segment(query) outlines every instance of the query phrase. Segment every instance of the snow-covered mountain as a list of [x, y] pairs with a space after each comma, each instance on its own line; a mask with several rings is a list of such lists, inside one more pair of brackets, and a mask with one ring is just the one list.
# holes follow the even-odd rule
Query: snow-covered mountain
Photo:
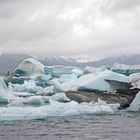
[[86, 58], [82, 59], [83, 58], [78, 59], [66, 57], [46, 57], [43, 59], [39, 59], [43, 64], [48, 65], [65, 65], [78, 66], [83, 67], [88, 66], [92, 66], [99, 67], [104, 65], [111, 66], [115, 63], [125, 64], [130, 65], [136, 65], [140, 64], [140, 55], [125, 55], [123, 56], [115, 57], [111, 57], [105, 58], [98, 60], [93, 60], [92, 58], [90, 59], [84, 59]]
[[[80, 58], [80, 59], [68, 57], [56, 56], [49, 56], [37, 58], [39, 61], [45, 65], [58, 65], [75, 66], [83, 67], [88, 66], [92, 66], [99, 67], [105, 65], [111, 66], [115, 63], [118, 63], [132, 65], [136, 65], [140, 64], [140, 55], [129, 55], [125, 56], [113, 57], [106, 58], [99, 60], [93, 61], [95, 60], [89, 59], [84, 59]], [[17, 67], [20, 62], [27, 58], [32, 57], [26, 54], [1, 54], [0, 57], [0, 72], [3, 72], [12, 71]]]
[[77, 63], [76, 59], [70, 57], [56, 56], [49, 56], [42, 58], [38, 58], [39, 61], [45, 65], [67, 65], [74, 66], [78, 65], [78, 61]]

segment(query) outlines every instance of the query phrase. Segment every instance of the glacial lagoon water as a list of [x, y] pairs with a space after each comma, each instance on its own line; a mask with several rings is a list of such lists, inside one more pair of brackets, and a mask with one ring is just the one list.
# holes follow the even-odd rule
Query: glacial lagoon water
[[40, 120], [16, 121], [4, 121], [0, 122], [0, 140], [139, 140], [140, 138], [140, 112], [130, 112], [120, 111], [115, 114], [107, 115], [83, 115], [67, 117], [48, 117], [44, 119]]

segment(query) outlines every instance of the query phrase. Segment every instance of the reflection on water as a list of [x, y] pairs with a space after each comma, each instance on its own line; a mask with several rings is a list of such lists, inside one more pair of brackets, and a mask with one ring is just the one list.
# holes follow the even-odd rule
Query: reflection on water
[[118, 114], [112, 115], [88, 115], [84, 116], [66, 117], [50, 117], [45, 120], [23, 121], [17, 121], [1, 122], [0, 125], [0, 139], [5, 140], [29, 140], [27, 139], [34, 140], [74, 140], [94, 140], [92, 139], [101, 140], [101, 139], [108, 140], [139, 140], [140, 138], [140, 114], [139, 112], [135, 113], [131, 112], [118, 112]]

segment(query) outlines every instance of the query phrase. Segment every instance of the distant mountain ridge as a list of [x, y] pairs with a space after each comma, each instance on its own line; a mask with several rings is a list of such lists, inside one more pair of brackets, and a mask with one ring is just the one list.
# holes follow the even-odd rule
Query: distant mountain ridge
[[0, 57], [0, 72], [2, 72], [13, 71], [18, 65], [20, 63], [25, 59], [31, 57], [29, 55], [25, 54], [9, 54], [3, 53], [5, 54], [1, 54]]
[[57, 57], [57, 60], [56, 57], [51, 57], [51, 59], [50, 61], [50, 57], [47, 57], [43, 59], [39, 59], [40, 61], [41, 62], [46, 65], [53, 65], [57, 64], [61, 65], [65, 65], [70, 66], [68, 65], [75, 66], [83, 67], [88, 66], [92, 66], [99, 67], [104, 65], [111, 66], [115, 63], [117, 63], [129, 65], [139, 65], [140, 63], [140, 55], [130, 55], [126, 56], [112, 57], [105, 58], [100, 60], [87, 62], [79, 62], [75, 60], [77, 59], [67, 58], [68, 59], [61, 57]]
[[[72, 66], [76, 66], [80, 67], [91, 66], [99, 67], [104, 65], [111, 66], [115, 63], [118, 63], [130, 65], [139, 65], [140, 63], [140, 55], [128, 55], [128, 56], [110, 57], [102, 59], [97, 61], [83, 62], [78, 62], [76, 59], [68, 57], [49, 56], [42, 58], [40, 58], [36, 59], [45, 65], [57, 65]], [[10, 72], [14, 70], [18, 65], [19, 64], [25, 59], [32, 57], [26, 54], [4, 54], [0, 55], [0, 72], [5, 72], [10, 71]]]

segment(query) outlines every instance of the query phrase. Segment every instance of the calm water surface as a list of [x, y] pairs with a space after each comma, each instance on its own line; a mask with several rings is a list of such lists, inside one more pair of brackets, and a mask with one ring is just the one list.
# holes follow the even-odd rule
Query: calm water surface
[[89, 115], [85, 116], [65, 117], [54, 117], [50, 118], [50, 117], [45, 120], [23, 121], [0, 122], [0, 140], [95, 140], [140, 140], [140, 114], [139, 112], [135, 113], [129, 112], [123, 112], [113, 115], [105, 115], [93, 116]]

